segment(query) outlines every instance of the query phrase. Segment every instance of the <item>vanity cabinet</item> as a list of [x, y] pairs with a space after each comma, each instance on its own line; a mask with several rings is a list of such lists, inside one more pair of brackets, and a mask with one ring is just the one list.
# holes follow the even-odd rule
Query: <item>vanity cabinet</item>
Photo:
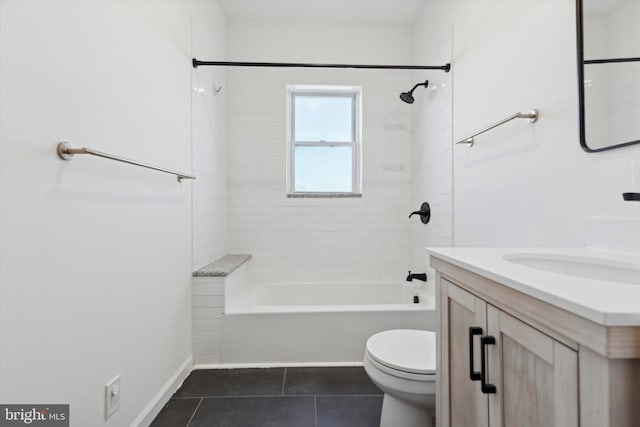
[[640, 327], [611, 328], [597, 324], [440, 259], [432, 258], [431, 265], [437, 270], [436, 281], [438, 312], [437, 338], [438, 364], [436, 407], [437, 425], [441, 427], [477, 426], [482, 427], [608, 427], [628, 427], [640, 425]]
[[488, 427], [488, 396], [480, 392], [480, 384], [470, 379], [470, 371], [478, 372], [478, 358], [471, 355], [471, 349], [477, 348], [478, 342], [472, 334], [473, 328], [477, 328], [480, 335], [486, 331], [487, 309], [487, 303], [445, 280], [441, 280], [440, 284], [441, 294], [438, 301], [441, 301], [439, 317], [441, 323], [437, 337], [438, 358], [437, 363], [440, 382], [437, 386], [436, 399], [440, 399], [440, 407], [449, 409], [436, 415], [436, 420], [443, 426], [467, 426]]
[[450, 282], [442, 279], [440, 283], [442, 303], [441, 308], [442, 321], [441, 344], [443, 361], [441, 370], [442, 382], [441, 393], [443, 404], [451, 410], [442, 413], [442, 426], [515, 426], [546, 427], [553, 426], [578, 427], [578, 357], [577, 352]]
[[551, 426], [578, 427], [579, 408], [578, 403], [578, 356], [577, 352], [489, 304], [487, 318], [487, 336], [493, 337], [493, 345], [484, 349], [488, 356], [488, 381], [493, 384], [500, 385], [501, 389], [489, 395], [490, 427], [517, 426], [546, 427]]

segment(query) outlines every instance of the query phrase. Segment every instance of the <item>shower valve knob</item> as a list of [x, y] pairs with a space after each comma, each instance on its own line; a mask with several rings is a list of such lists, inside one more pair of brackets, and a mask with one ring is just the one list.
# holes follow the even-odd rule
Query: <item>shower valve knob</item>
[[423, 224], [427, 224], [429, 222], [431, 213], [429, 204], [427, 202], [423, 202], [420, 209], [421, 210], [412, 212], [409, 216], [410, 219], [415, 214], [419, 215]]

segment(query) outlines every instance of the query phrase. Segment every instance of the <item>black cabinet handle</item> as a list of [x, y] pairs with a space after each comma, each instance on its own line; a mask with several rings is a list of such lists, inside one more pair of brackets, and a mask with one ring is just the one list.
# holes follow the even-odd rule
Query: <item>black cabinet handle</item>
[[481, 348], [481, 389], [482, 393], [489, 394], [496, 393], [497, 390], [495, 385], [487, 383], [486, 374], [486, 345], [495, 345], [495, 337], [491, 336], [485, 336], [480, 338]]
[[481, 373], [474, 370], [474, 336], [478, 335], [482, 335], [483, 331], [481, 327], [469, 327], [469, 366], [470, 378], [472, 381], [476, 381], [481, 380]]

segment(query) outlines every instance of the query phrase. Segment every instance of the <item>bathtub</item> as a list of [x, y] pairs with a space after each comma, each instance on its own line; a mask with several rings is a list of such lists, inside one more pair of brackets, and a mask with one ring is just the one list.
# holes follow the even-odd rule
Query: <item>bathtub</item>
[[[314, 364], [321, 365], [361, 363], [367, 338], [379, 331], [398, 328], [409, 328], [435, 330], [435, 305], [434, 296], [423, 290], [417, 291], [408, 284], [398, 283], [345, 282], [341, 283], [290, 283], [251, 285], [239, 291], [226, 293], [225, 312], [221, 319], [221, 362], [227, 364]], [[420, 303], [413, 303], [417, 294]]]

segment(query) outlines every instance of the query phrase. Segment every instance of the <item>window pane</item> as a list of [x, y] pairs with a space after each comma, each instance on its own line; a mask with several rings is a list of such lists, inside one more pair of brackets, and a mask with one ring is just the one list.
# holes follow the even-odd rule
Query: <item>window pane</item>
[[295, 95], [294, 100], [295, 105], [294, 118], [294, 141], [319, 141], [342, 142], [353, 142], [353, 97], [333, 96], [317, 96]]
[[299, 192], [352, 192], [352, 152], [353, 148], [349, 146], [330, 147], [326, 146], [295, 146], [295, 186], [294, 191]]

